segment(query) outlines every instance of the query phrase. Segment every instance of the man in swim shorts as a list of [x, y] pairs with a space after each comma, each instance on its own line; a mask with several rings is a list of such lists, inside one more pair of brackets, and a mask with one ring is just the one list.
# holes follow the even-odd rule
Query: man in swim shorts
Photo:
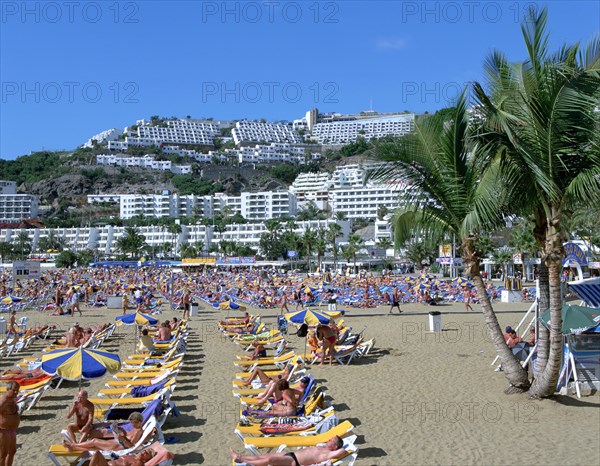
[[314, 446], [302, 449], [295, 452], [281, 453], [270, 453], [257, 456], [251, 455], [239, 455], [230, 449], [230, 455], [236, 463], [245, 463], [255, 466], [306, 466], [321, 463], [343, 455], [345, 451], [342, 447], [344, 443], [340, 437], [335, 436], [328, 441], [325, 446]]

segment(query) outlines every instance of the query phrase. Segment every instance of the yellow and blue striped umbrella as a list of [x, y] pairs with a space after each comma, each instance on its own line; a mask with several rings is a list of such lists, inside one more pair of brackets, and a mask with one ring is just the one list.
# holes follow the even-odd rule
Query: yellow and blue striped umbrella
[[152, 317], [145, 314], [139, 312], [128, 314], [119, 316], [115, 320], [127, 325], [131, 325], [135, 324], [140, 325], [154, 325], [158, 323], [158, 320]]
[[301, 324], [305, 323], [310, 326], [321, 324], [328, 324], [331, 319], [329, 315], [313, 310], [307, 309], [291, 313], [285, 314], [285, 318], [289, 321], [296, 324]]
[[0, 300], [0, 304], [9, 304], [21, 302], [24, 299], [19, 297], [11, 295], [8, 295]]
[[99, 350], [78, 348], [67, 348], [53, 351], [42, 356], [42, 363], [41, 368], [46, 374], [53, 375], [57, 374], [64, 379], [74, 381], [84, 379], [90, 379], [100, 377], [105, 374], [107, 370], [112, 373], [116, 372], [120, 369], [121, 363], [119, 356], [111, 353]]

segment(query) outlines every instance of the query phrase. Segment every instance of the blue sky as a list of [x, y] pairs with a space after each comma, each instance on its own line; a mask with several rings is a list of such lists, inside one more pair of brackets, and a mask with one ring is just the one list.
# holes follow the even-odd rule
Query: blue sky
[[[201, 118], [293, 120], [315, 106], [321, 111], [357, 112], [371, 108], [380, 111], [434, 111], [449, 104], [467, 82], [482, 79], [482, 62], [492, 49], [501, 49], [512, 61], [526, 58], [519, 21], [530, 2], [500, 1], [431, 2], [287, 1], [226, 2], [216, 1], [135, 1], [27, 2], [2, 0], [0, 23], [0, 158], [9, 159], [38, 150], [73, 149], [100, 131], [114, 127], [120, 128], [153, 115]], [[547, 3], [553, 49], [565, 42], [588, 42], [600, 29], [600, 3], [595, 1], [554, 1]]]

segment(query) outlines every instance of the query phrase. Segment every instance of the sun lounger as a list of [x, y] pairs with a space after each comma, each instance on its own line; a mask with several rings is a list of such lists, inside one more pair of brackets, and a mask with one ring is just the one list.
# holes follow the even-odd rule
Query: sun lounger
[[275, 450], [282, 451], [286, 448], [305, 447], [318, 445], [320, 443], [325, 443], [332, 437], [337, 435], [343, 438], [348, 437], [352, 434], [354, 427], [349, 421], [344, 421], [328, 431], [323, 433], [312, 435], [304, 435], [268, 437], [248, 437], [244, 439], [245, 447], [254, 454], [260, 454], [259, 449]]
[[[126, 455], [139, 450], [150, 443], [157, 426], [155, 417], [151, 417], [144, 426], [142, 435], [140, 439], [133, 447], [126, 449], [115, 451], [101, 451], [102, 455], [110, 459], [112, 454], [116, 454], [118, 456]], [[48, 458], [57, 466], [61, 466], [61, 465], [57, 458], [78, 458], [82, 452], [78, 451], [69, 451], [63, 444], [54, 444], [50, 446], [48, 453]], [[89, 460], [88, 456], [80, 459], [76, 464], [77, 466], [81, 466]]]
[[233, 362], [234, 365], [239, 368], [250, 368], [247, 370], [252, 370], [254, 367], [268, 365], [274, 365], [280, 368], [284, 367], [290, 359], [292, 359], [295, 355], [294, 351], [291, 351], [283, 355], [275, 357], [264, 357], [253, 360], [248, 359], [244, 360], [238, 360]]

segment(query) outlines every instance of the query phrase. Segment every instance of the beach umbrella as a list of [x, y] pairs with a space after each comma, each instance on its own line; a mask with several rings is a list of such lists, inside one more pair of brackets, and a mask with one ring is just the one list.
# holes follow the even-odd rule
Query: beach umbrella
[[310, 326], [321, 324], [327, 325], [332, 318], [328, 315], [314, 310], [306, 309], [299, 311], [285, 314], [285, 318], [290, 322], [301, 325], [301, 324], [305, 323]]
[[115, 321], [120, 322], [126, 325], [135, 325], [133, 324], [142, 325], [154, 325], [158, 323], [158, 320], [148, 315], [139, 312], [128, 314], [124, 315], [115, 317]]
[[423, 283], [419, 283], [421, 284], [416, 285], [413, 289], [417, 291], [422, 290], [428, 289], [431, 288], [431, 285]]
[[80, 386], [82, 380], [95, 378], [103, 376], [108, 371], [112, 373], [119, 371], [121, 364], [119, 356], [105, 351], [80, 348], [57, 349], [42, 356], [42, 363], [41, 368], [46, 374], [51, 375], [57, 374], [64, 379], [74, 381], [80, 381]]
[[[290, 322], [301, 325], [302, 324], [306, 324], [310, 326], [316, 325], [320, 324], [327, 325], [331, 319], [330, 316], [325, 314], [318, 311], [314, 311], [309, 309], [306, 309], [301, 311], [285, 314], [285, 318]], [[307, 345], [307, 341], [308, 335], [305, 335], [305, 345], [304, 354], [306, 354]]]
[[516, 344], [515, 345], [511, 350], [516, 359], [520, 361], [526, 361], [529, 355], [529, 352], [531, 348], [526, 342], [520, 342]]
[[[562, 335], [575, 334], [579, 334], [589, 329], [597, 326], [600, 322], [600, 308], [594, 308], [575, 305], [563, 304], [562, 309]], [[541, 322], [548, 328], [550, 324], [550, 309], [547, 309], [540, 317]]]
[[21, 302], [24, 299], [13, 295], [8, 295], [5, 297], [1, 299], [0, 304], [9, 304]]

